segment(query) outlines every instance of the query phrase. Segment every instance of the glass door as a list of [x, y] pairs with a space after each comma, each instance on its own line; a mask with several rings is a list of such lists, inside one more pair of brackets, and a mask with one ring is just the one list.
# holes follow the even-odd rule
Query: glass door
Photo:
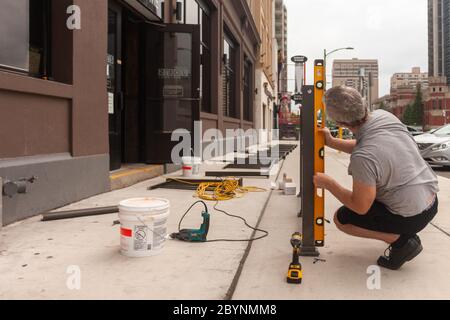
[[184, 129], [193, 133], [194, 121], [200, 121], [200, 28], [196, 25], [181, 25], [176, 24], [163, 27], [147, 26], [146, 35], [145, 64], [145, 116], [146, 130], [144, 155], [147, 163], [172, 163], [171, 155], [172, 149], [178, 142], [171, 142], [171, 134], [178, 129]]

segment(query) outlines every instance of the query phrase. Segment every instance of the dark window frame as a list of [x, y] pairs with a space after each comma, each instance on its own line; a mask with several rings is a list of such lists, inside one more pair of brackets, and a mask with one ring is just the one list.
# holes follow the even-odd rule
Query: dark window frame
[[252, 90], [254, 81], [254, 65], [252, 61], [247, 57], [245, 57], [244, 60], [243, 88], [243, 117], [245, 121], [253, 122], [254, 100], [254, 95]]
[[[223, 96], [222, 107], [223, 116], [238, 119], [240, 115], [238, 109], [239, 103], [237, 103], [238, 92], [236, 84], [238, 83], [239, 71], [238, 65], [239, 59], [239, 45], [232, 35], [228, 28], [224, 25], [223, 34], [224, 32], [223, 43], [222, 76], [223, 88]], [[225, 50], [226, 42], [230, 50], [230, 57], [227, 57]]]

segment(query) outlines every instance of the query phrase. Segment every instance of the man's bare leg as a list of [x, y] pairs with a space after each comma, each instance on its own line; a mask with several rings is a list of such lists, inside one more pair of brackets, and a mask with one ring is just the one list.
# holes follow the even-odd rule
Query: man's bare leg
[[400, 235], [391, 234], [379, 232], [368, 230], [352, 225], [344, 225], [340, 224], [335, 214], [334, 221], [338, 229], [343, 232], [349, 235], [361, 238], [379, 240], [387, 243], [388, 244], [392, 244], [397, 241], [400, 237]]

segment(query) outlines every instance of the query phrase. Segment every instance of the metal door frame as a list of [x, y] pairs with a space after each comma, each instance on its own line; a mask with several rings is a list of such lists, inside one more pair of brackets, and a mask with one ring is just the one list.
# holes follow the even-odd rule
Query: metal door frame
[[[123, 7], [116, 2], [111, 0], [108, 3], [108, 22], [109, 20], [109, 12], [114, 11], [117, 15], [116, 45], [115, 52], [116, 50], [115, 63], [115, 72], [114, 105], [114, 114], [108, 114], [109, 124], [111, 116], [117, 127], [117, 131], [111, 131], [110, 126], [109, 129], [110, 159], [111, 169], [119, 169], [111, 166], [120, 159], [120, 163], [122, 163], [123, 155], [123, 114], [122, 116], [123, 108], [123, 101], [122, 64], [118, 62], [122, 60], [123, 50], [122, 35], [123, 31], [122, 27]], [[116, 148], [119, 148], [118, 154], [113, 154], [112, 151], [117, 151]], [[113, 143], [118, 145], [113, 148], [110, 147]]]

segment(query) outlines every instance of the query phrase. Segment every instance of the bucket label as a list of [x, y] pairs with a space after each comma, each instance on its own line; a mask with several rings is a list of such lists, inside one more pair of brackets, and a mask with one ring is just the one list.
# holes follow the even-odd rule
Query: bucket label
[[153, 243], [153, 244], [155, 248], [161, 247], [165, 242], [165, 238], [167, 233], [167, 229], [166, 222], [167, 224], [167, 219], [163, 219], [165, 220], [161, 220], [154, 223]]
[[159, 250], [163, 248], [166, 241], [167, 231], [167, 224], [168, 218], [155, 220], [153, 224], [147, 225], [133, 225], [130, 229], [124, 228], [121, 229], [122, 241], [122, 248], [129, 248], [124, 250], [132, 250], [136, 252], [143, 252], [155, 250]]
[[148, 235], [149, 231], [147, 227], [145, 226], [135, 226], [134, 239], [134, 250], [137, 251], [148, 251], [152, 250], [152, 245], [148, 243]]

